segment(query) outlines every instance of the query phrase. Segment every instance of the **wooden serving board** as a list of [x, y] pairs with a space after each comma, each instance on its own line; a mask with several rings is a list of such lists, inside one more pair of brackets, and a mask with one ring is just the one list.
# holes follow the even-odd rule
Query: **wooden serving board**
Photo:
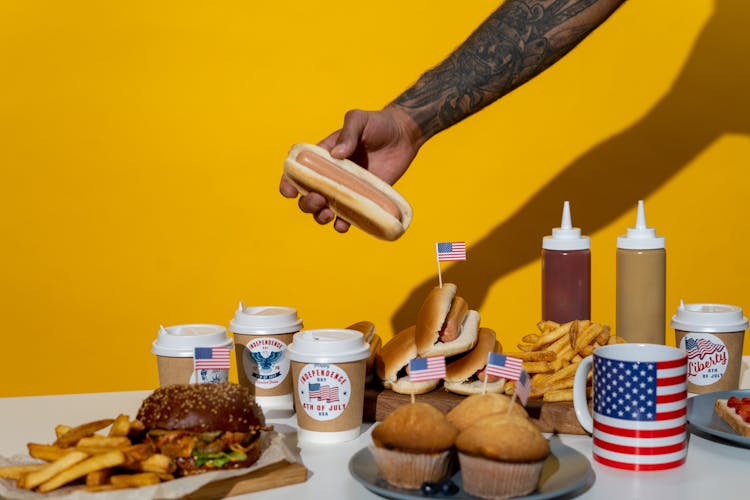
[[284, 460], [241, 476], [234, 477], [210, 483], [195, 491], [184, 498], [192, 500], [207, 500], [224, 498], [304, 482], [307, 477], [307, 470], [305, 466], [299, 463], [291, 463]]
[[[587, 433], [580, 425], [575, 414], [572, 402], [543, 403], [540, 401], [530, 400], [526, 408], [532, 421], [537, 425], [542, 432], [566, 434], [576, 434], [583, 435]], [[364, 420], [371, 422], [381, 421], [396, 408], [411, 401], [411, 396], [395, 393], [390, 390], [377, 387], [366, 387], [365, 391], [364, 412]], [[466, 397], [445, 391], [441, 386], [429, 393], [414, 396], [416, 401], [428, 403], [446, 413]]]

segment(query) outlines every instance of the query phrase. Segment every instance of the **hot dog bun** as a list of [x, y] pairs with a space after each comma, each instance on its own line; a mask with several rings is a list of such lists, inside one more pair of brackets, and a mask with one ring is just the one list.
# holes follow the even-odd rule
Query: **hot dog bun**
[[717, 399], [715, 402], [714, 409], [715, 413], [723, 420], [732, 427], [732, 429], [740, 435], [746, 437], [750, 437], [750, 424], [744, 421], [742, 417], [736, 413], [735, 409], [728, 406], [728, 399]]
[[[476, 346], [469, 352], [446, 366], [446, 374], [443, 387], [448, 391], [462, 395], [479, 394], [484, 393], [484, 374], [478, 375], [485, 369], [490, 352], [502, 353], [501, 344], [497, 341], [495, 332], [488, 328], [480, 328]], [[504, 389], [505, 378], [489, 377], [485, 392], [502, 393]]]
[[331, 209], [337, 216], [368, 233], [385, 240], [392, 241], [400, 237], [408, 227], [412, 218], [412, 209], [408, 202], [390, 185], [364, 168], [347, 159], [335, 159], [323, 148], [315, 145], [300, 143], [292, 147], [284, 163], [284, 172], [287, 179], [304, 195], [310, 192], [318, 192], [326, 198]]
[[379, 335], [376, 334], [375, 325], [369, 321], [361, 321], [348, 326], [347, 329], [359, 331], [363, 334], [364, 340], [370, 345], [370, 355], [366, 362], [366, 382], [370, 382], [373, 378], [376, 354], [380, 351], [382, 345], [382, 341]]
[[414, 338], [415, 326], [410, 326], [397, 334], [384, 345], [376, 356], [376, 372], [384, 387], [398, 393], [407, 394], [421, 394], [429, 392], [437, 387], [440, 381], [436, 380], [417, 382], [411, 382], [405, 369], [410, 360], [417, 357], [417, 350]]
[[469, 351], [476, 345], [480, 319], [479, 313], [473, 310], [469, 310], [465, 300], [456, 295], [457, 288], [455, 284], [446, 283], [441, 287], [436, 287], [431, 290], [418, 312], [415, 335], [415, 339], [419, 355], [424, 357], [436, 355], [452, 356]]

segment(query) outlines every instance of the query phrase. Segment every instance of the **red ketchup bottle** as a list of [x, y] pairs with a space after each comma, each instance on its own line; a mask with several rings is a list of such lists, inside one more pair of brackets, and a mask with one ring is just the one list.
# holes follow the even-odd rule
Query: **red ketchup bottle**
[[564, 202], [561, 226], [552, 230], [552, 235], [543, 237], [542, 264], [542, 319], [563, 323], [575, 320], [590, 319], [591, 290], [591, 264], [590, 241], [589, 236], [581, 236], [581, 229], [572, 227], [569, 202]]

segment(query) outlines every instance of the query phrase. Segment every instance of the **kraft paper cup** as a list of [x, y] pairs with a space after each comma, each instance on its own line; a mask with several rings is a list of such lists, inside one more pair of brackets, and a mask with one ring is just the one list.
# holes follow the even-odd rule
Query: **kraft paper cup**
[[[683, 465], [687, 456], [687, 357], [685, 352], [677, 348], [658, 344], [614, 344], [597, 348], [594, 353], [581, 361], [575, 373], [573, 395], [575, 412], [582, 427], [592, 434], [593, 460], [611, 467], [634, 471], [654, 471], [670, 469]], [[593, 366], [593, 416], [589, 411], [586, 390], [588, 373]]]
[[293, 410], [292, 381], [289, 358], [287, 350], [293, 339], [293, 335], [301, 329], [303, 324], [294, 307], [266, 306], [246, 307], [241, 301], [230, 324], [234, 339], [239, 383], [250, 388], [256, 396], [256, 400], [263, 410], [275, 409], [286, 410]]
[[688, 354], [688, 391], [692, 393], [704, 393], [739, 389], [743, 351], [744, 333], [748, 326], [748, 320], [743, 316], [742, 309], [736, 306], [721, 304], [685, 304], [681, 303], [672, 319], [671, 325], [675, 330], [676, 345]]
[[194, 372], [194, 355], [196, 347], [232, 347], [232, 341], [227, 334], [225, 327], [211, 324], [186, 324], [167, 327], [160, 327], [157, 337], [152, 344], [152, 353], [156, 355], [160, 386], [164, 387], [168, 385], [204, 382], [228, 382], [228, 370], [202, 370], [201, 374]]
[[288, 350], [292, 366], [294, 400], [299, 431], [299, 442], [336, 443], [352, 440], [359, 437], [363, 413], [366, 360], [369, 356], [369, 345], [365, 342], [361, 332], [345, 329], [322, 329], [302, 331], [296, 334]]

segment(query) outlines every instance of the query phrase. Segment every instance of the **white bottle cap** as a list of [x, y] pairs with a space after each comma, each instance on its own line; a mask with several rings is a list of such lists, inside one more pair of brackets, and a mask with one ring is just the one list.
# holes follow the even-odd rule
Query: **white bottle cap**
[[639, 249], [643, 250], [652, 249], [661, 249], [665, 248], [665, 238], [662, 236], [657, 236], [654, 228], [647, 227], [643, 200], [639, 200], [638, 204], [636, 226], [633, 228], [627, 228], [627, 235], [617, 237], [617, 248], [624, 249]]
[[562, 214], [561, 227], [552, 229], [552, 235], [543, 237], [543, 249], [552, 250], [584, 250], [590, 248], [590, 238], [587, 236], [581, 236], [581, 230], [572, 226], [570, 211], [569, 202], [565, 200]]

